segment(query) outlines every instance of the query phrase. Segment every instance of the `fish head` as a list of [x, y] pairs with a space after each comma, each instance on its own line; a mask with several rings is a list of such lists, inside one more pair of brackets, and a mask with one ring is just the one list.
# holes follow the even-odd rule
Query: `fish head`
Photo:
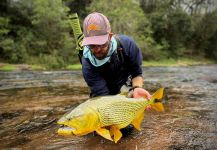
[[75, 109], [77, 110], [73, 110], [69, 113], [65, 115], [61, 118], [59, 119], [57, 123], [64, 126], [65, 127], [60, 128], [57, 132], [61, 135], [72, 135], [70, 134], [79, 135], [84, 135], [93, 131], [94, 131], [97, 125], [98, 121], [98, 117], [96, 113], [93, 110], [89, 109], [84, 109], [86, 110], [80, 109]]

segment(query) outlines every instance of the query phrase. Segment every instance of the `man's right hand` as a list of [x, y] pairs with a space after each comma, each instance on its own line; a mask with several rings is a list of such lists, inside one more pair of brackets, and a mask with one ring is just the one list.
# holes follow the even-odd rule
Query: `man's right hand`
[[[150, 93], [146, 90], [142, 88], [136, 88], [133, 90], [132, 97], [135, 98], [139, 98], [144, 97], [148, 100], [152, 99], [151, 98], [151, 97]], [[147, 110], [151, 110], [151, 106], [147, 106], [146, 109]]]
[[133, 91], [132, 97], [135, 98], [139, 98], [144, 97], [149, 100], [150, 98], [151, 100], [151, 96], [149, 92], [142, 88], [135, 88]]

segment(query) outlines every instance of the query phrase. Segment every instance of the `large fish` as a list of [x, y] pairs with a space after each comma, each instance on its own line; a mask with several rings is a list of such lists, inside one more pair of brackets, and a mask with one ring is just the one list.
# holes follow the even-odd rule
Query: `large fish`
[[59, 119], [57, 123], [64, 126], [58, 129], [57, 133], [60, 135], [85, 135], [94, 131], [103, 137], [116, 143], [122, 136], [120, 129], [124, 128], [130, 124], [132, 124], [136, 129], [140, 131], [141, 129], [140, 125], [144, 117], [144, 111], [147, 106], [151, 106], [154, 110], [159, 111], [165, 111], [161, 101], [163, 94], [163, 87], [158, 90], [153, 94], [150, 100], [143, 98], [128, 98], [124, 95], [106, 96], [99, 97], [90, 99], [83, 103], [78, 106], [70, 112], [66, 114], [61, 118]]

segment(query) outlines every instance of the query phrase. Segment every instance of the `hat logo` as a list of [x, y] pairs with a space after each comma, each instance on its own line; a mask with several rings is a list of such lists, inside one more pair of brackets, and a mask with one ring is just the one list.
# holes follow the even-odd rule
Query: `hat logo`
[[94, 24], [90, 24], [87, 29], [87, 33], [89, 34], [91, 30], [96, 31], [96, 30], [100, 30], [100, 27]]

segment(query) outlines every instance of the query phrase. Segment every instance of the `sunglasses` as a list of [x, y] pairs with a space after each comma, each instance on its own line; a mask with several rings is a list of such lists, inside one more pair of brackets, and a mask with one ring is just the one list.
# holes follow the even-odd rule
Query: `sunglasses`
[[109, 41], [108, 40], [105, 44], [101, 45], [87, 45], [87, 47], [91, 50], [97, 48], [101, 48], [101, 49], [105, 48], [109, 45]]

